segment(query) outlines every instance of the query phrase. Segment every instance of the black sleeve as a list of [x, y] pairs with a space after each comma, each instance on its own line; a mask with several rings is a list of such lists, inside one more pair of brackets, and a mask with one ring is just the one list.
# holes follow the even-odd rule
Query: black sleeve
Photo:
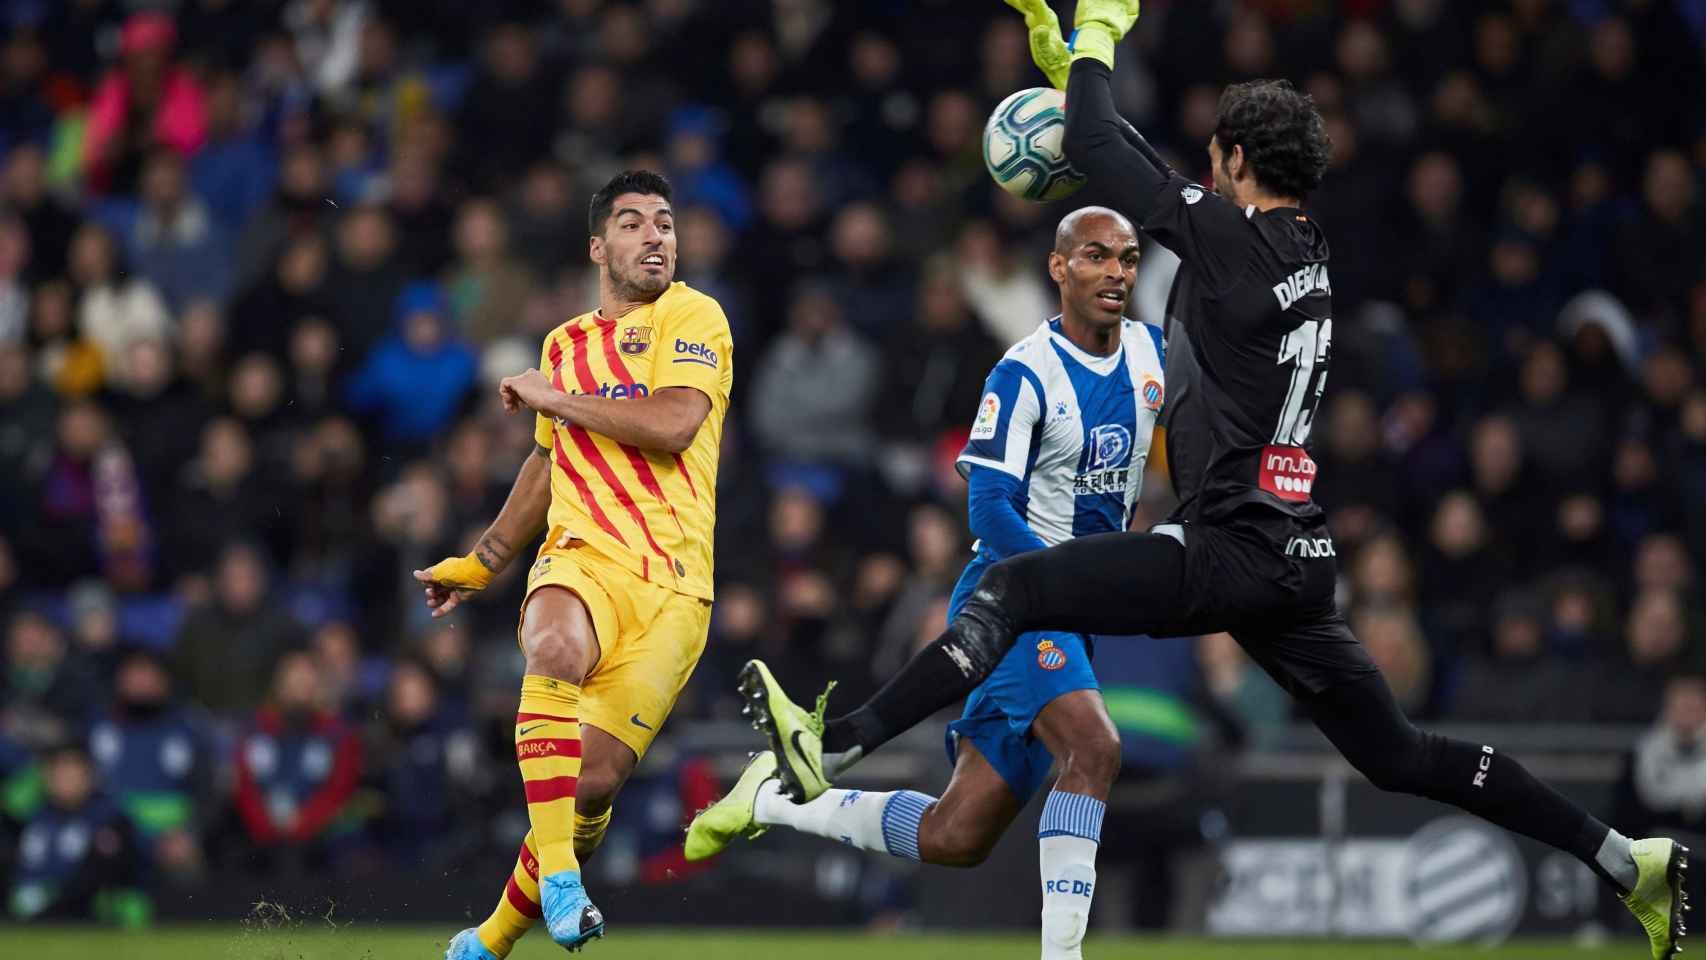
[[1111, 70], [1096, 60], [1085, 58], [1072, 64], [1067, 93], [1067, 124], [1064, 145], [1069, 161], [1100, 188], [1112, 196], [1115, 207], [1133, 218], [1141, 229], [1195, 268], [1212, 290], [1239, 274], [1248, 261], [1257, 238], [1244, 213], [1213, 192], [1178, 175], [1131, 125], [1117, 115], [1110, 87]]
[[1169, 179], [1179, 176], [1176, 172], [1130, 122], [1121, 117], [1117, 117], [1122, 135], [1129, 145], [1138, 150], [1151, 165]]
[[1113, 103], [1109, 81], [1111, 69], [1088, 57], [1072, 64], [1066, 96], [1067, 122], [1064, 145], [1067, 157], [1076, 168], [1112, 196], [1118, 209], [1137, 220], [1145, 220], [1153, 207], [1155, 194], [1172, 172], [1135, 129], [1118, 116]]

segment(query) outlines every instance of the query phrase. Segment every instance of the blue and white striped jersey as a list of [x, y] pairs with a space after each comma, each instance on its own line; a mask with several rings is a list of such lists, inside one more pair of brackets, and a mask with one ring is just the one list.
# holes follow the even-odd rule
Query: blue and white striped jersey
[[1030, 528], [1049, 547], [1082, 535], [1125, 530], [1137, 501], [1154, 425], [1164, 397], [1164, 357], [1160, 328], [1129, 319], [1123, 322], [1120, 350], [1103, 358], [1085, 353], [1062, 335], [1058, 316], [1012, 347], [989, 375], [967, 446], [958, 459], [959, 470], [968, 475], [973, 465], [1000, 471], [1018, 480], [1015, 508]]

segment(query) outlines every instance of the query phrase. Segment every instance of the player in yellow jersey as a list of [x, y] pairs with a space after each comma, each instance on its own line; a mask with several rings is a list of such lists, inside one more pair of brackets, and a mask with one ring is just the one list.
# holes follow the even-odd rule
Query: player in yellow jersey
[[592, 196], [589, 253], [600, 274], [600, 309], [565, 322], [545, 338], [540, 367], [502, 381], [505, 409], [535, 411], [537, 456], [528, 457], [501, 512], [470, 554], [415, 572], [436, 618], [488, 583], [543, 527], [547, 534], [529, 573], [518, 636], [527, 660], [514, 736], [532, 825], [498, 906], [482, 925], [460, 932], [447, 947], [446, 960], [500, 960], [540, 915], [554, 941], [572, 951], [604, 933], [604, 918], [583, 891], [579, 863], [599, 845], [609, 820], [614, 798], [668, 715], [704, 649], [711, 610], [715, 485], [722, 427], [732, 384], [732, 345], [728, 321], [716, 301], [674, 280], [677, 248], [668, 182], [655, 172], [627, 171]]

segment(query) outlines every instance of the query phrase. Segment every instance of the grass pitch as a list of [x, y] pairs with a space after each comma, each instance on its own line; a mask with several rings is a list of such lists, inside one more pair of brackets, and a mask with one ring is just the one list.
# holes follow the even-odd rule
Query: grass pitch
[[[171, 927], [127, 933], [58, 928], [0, 927], [0, 956], [26, 960], [439, 960], [451, 929], [392, 928], [358, 924], [337, 928], [270, 930], [205, 927]], [[854, 933], [744, 932], [729, 930], [661, 931], [628, 928], [576, 955], [591, 960], [934, 960], [1034, 960], [1038, 952], [1035, 936], [1000, 936], [944, 934], [876, 936]], [[1201, 940], [1171, 938], [1123, 938], [1092, 936], [1086, 946], [1087, 956], [1100, 960], [1378, 960], [1386, 958], [1509, 960], [1640, 960], [1647, 955], [1645, 943], [1626, 939], [1587, 949], [1560, 941], [1522, 941], [1496, 949], [1468, 948], [1417, 949], [1407, 944], [1374, 941], [1356, 942]], [[530, 935], [511, 956], [516, 960], [559, 960], [567, 955], [544, 938]]]

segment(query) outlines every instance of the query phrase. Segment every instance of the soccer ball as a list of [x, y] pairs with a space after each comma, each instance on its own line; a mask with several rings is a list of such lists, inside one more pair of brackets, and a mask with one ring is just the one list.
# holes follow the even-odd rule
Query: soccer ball
[[1065, 94], [1052, 88], [1040, 87], [1018, 91], [1002, 101], [990, 116], [983, 133], [983, 154], [987, 169], [997, 184], [1010, 193], [1029, 200], [1042, 202], [1060, 199], [1078, 190], [1085, 182], [1085, 177], [1071, 166], [1064, 153]]

